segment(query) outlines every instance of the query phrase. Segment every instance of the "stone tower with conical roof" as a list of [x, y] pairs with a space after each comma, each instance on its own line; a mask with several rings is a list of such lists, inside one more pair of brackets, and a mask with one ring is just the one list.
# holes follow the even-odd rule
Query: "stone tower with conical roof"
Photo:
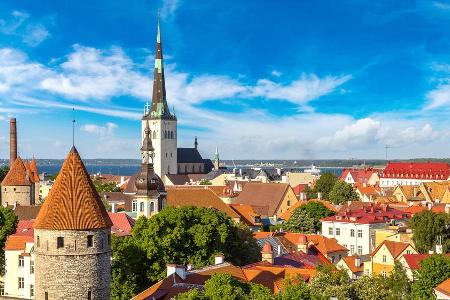
[[150, 136], [150, 128], [147, 121], [144, 131], [144, 138], [142, 143], [141, 152], [142, 161], [141, 164], [141, 170], [139, 174], [136, 178], [135, 185], [137, 189], [136, 197], [137, 207], [138, 207], [137, 216], [142, 216], [150, 217], [155, 214], [156, 214], [166, 206], [166, 194], [163, 182], [159, 176], [154, 171], [154, 167], [153, 163], [154, 159], [154, 150]]
[[155, 58], [154, 77], [153, 86], [152, 101], [151, 105], [147, 103], [145, 107], [144, 114], [142, 118], [142, 142], [144, 139], [144, 131], [147, 123], [149, 123], [151, 133], [150, 136], [154, 149], [154, 172], [164, 181], [166, 174], [177, 174], [177, 119], [174, 112], [170, 112], [166, 98], [165, 78], [164, 71], [163, 57], [159, 19], [158, 17], [157, 40]]
[[36, 299], [40, 300], [57, 299], [110, 299], [111, 262], [110, 237], [112, 223], [105, 208], [75, 147], [73, 147], [67, 156], [53, 187], [41, 208], [34, 225], [35, 277]]

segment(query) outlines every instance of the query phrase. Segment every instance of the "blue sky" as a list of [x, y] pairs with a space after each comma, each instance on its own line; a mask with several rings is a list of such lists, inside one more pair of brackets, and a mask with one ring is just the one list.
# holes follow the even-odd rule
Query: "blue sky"
[[200, 150], [205, 157], [211, 157], [217, 144], [224, 159], [246, 159], [384, 158], [384, 144], [390, 144], [390, 158], [433, 157], [449, 157], [450, 141], [450, 1], [365, 1], [357, 0], [329, 1], [269, 0], [225, 1], [150, 0], [116, 1], [7, 1], [0, 2], [0, 157], [8, 157], [8, 117], [15, 116], [18, 120], [20, 155], [26, 157], [63, 158], [71, 145], [72, 106], [76, 111], [76, 144], [84, 158], [137, 158], [139, 145], [139, 121], [145, 102], [150, 100], [157, 11], [160, 10], [169, 107], [174, 106], [179, 120], [179, 146], [192, 146], [195, 135], [199, 136]]

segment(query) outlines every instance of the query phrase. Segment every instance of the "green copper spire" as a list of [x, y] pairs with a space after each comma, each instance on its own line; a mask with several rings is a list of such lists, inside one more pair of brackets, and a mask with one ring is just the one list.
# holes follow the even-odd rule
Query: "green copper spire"
[[160, 26], [160, 14], [158, 11], [158, 15], [157, 30], [157, 43], [161, 43], [161, 39]]

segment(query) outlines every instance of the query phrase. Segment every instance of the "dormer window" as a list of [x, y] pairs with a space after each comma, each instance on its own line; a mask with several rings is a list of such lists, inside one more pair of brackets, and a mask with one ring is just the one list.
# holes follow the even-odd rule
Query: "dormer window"
[[87, 247], [89, 248], [93, 247], [93, 235], [88, 235], [87, 238]]

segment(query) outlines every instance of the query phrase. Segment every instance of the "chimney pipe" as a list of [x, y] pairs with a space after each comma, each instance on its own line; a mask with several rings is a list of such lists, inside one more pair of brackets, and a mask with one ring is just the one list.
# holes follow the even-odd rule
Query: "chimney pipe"
[[17, 157], [17, 133], [16, 122], [16, 118], [11, 118], [10, 121], [10, 168], [12, 165]]

